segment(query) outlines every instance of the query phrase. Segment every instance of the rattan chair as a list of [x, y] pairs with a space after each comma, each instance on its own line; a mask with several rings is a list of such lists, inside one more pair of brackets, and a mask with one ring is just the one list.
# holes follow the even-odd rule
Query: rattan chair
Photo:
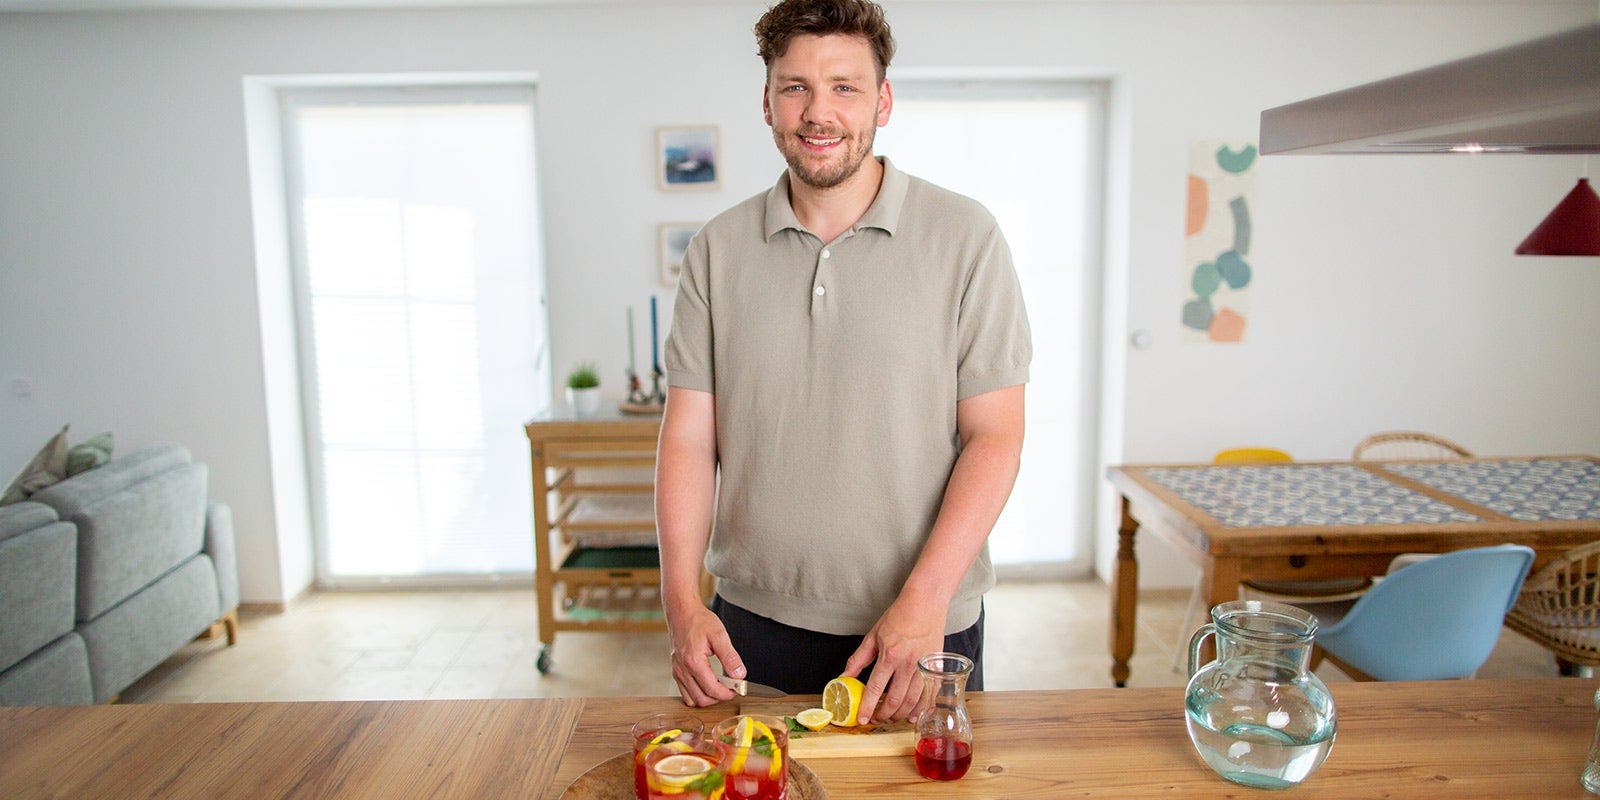
[[1387, 431], [1371, 435], [1362, 440], [1355, 446], [1352, 457], [1356, 460], [1389, 460], [1470, 458], [1473, 454], [1458, 444], [1438, 436], [1416, 431]]
[[1591, 675], [1600, 662], [1600, 541], [1572, 549], [1528, 578], [1516, 603], [1506, 616], [1505, 625], [1553, 652], [1562, 673]]

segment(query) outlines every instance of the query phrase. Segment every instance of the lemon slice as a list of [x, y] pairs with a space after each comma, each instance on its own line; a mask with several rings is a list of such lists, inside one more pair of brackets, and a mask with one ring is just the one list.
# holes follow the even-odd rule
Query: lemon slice
[[653, 774], [659, 784], [665, 788], [682, 790], [701, 776], [712, 766], [708, 760], [697, 755], [676, 753], [662, 758], [654, 764]]
[[847, 676], [841, 676], [830, 681], [826, 686], [823, 693], [823, 708], [831, 714], [832, 724], [843, 727], [852, 727], [856, 725], [864, 690], [864, 686], [859, 679]]
[[672, 729], [665, 731], [653, 738], [649, 744], [653, 745], [657, 745], [682, 735], [683, 731], [680, 729]]
[[824, 708], [810, 708], [797, 713], [795, 718], [798, 723], [807, 729], [813, 731], [823, 730], [833, 719], [832, 713]]

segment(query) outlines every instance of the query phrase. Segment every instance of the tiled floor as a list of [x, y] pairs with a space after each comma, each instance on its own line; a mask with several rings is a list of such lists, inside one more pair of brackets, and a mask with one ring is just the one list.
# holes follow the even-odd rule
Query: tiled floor
[[[560, 633], [551, 674], [541, 677], [534, 667], [539, 647], [531, 588], [470, 591], [318, 593], [294, 603], [285, 614], [243, 616], [239, 645], [227, 648], [220, 639], [195, 641], [123, 693], [121, 701], [139, 703], [356, 699], [403, 699], [676, 694], [667, 669], [668, 642], [665, 634]], [[988, 689], [1109, 687], [1108, 588], [1096, 578], [1070, 581], [1004, 583], [988, 595], [985, 666]], [[1141, 595], [1138, 632], [1130, 686], [1182, 685], [1186, 678], [1173, 669], [1173, 649], [1188, 590], [1152, 590]], [[1552, 656], [1508, 630], [1479, 676], [1555, 676]], [[1328, 681], [1345, 680], [1335, 667], [1324, 665], [1317, 673]]]

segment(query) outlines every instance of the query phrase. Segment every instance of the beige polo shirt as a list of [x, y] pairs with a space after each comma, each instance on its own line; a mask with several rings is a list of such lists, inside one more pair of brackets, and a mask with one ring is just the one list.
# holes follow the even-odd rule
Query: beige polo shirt
[[[801, 226], [790, 205], [787, 172], [774, 187], [711, 219], [688, 245], [665, 355], [669, 384], [715, 394], [719, 484], [715, 522], [706, 562], [727, 601], [788, 625], [834, 634], [865, 634], [897, 596], [929, 535], [959, 450], [955, 409], [960, 399], [1027, 382], [1032, 350], [1027, 317], [1008, 247], [993, 217], [977, 202], [901, 172], [883, 158], [885, 171], [877, 198], [859, 222], [827, 244]], [[961, 582], [946, 619], [947, 634], [969, 627], [978, 619], [981, 594], [994, 584], [987, 546]]]

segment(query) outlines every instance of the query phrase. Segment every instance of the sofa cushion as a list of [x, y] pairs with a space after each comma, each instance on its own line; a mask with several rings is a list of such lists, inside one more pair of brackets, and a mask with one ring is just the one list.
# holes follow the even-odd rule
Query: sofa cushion
[[175, 445], [170, 448], [147, 449], [66, 480], [35, 495], [34, 499], [52, 506], [60, 516], [78, 527], [76, 609], [79, 622], [90, 621], [202, 550], [204, 534], [207, 474], [206, 466], [189, 461], [187, 451]]
[[63, 479], [66, 475], [67, 445], [67, 426], [63, 426], [61, 430], [49, 439], [44, 446], [14, 478], [0, 497], [0, 505], [7, 505], [27, 499], [34, 493]]
[[37, 502], [22, 502], [0, 507], [0, 542], [17, 535], [57, 521], [59, 517], [51, 507]]
[[199, 553], [154, 583], [78, 629], [88, 648], [95, 703], [109, 700], [182, 647], [220, 617], [215, 567], [208, 556]]
[[[11, 518], [10, 509], [23, 509], [29, 518], [44, 521], [21, 533], [0, 539], [0, 670], [4, 670], [21, 661], [31, 653], [72, 630], [74, 623], [74, 587], [76, 579], [75, 557], [78, 532], [72, 524], [54, 520], [54, 513], [36, 503], [21, 503], [0, 509], [0, 516]], [[41, 508], [42, 512], [29, 513], [29, 506]]]
[[85, 644], [78, 634], [70, 632], [0, 674], [0, 706], [87, 705], [93, 702], [92, 688]]
[[91, 470], [55, 484], [39, 492], [30, 499], [49, 504], [64, 519], [69, 519], [87, 505], [98, 501], [107, 495], [175, 467], [192, 462], [189, 451], [180, 444], [163, 442], [145, 446], [127, 455], [114, 459], [102, 468]]

